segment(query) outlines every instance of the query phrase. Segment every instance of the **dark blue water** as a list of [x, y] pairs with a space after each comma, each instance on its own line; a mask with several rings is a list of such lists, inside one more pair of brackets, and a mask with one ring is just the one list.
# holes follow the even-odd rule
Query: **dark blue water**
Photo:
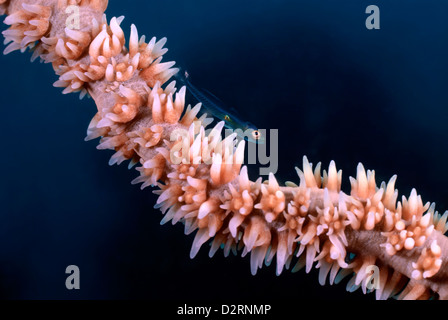
[[[136, 24], [141, 35], [167, 37], [169, 51], [164, 60], [174, 60], [190, 71], [197, 84], [205, 87], [262, 128], [279, 129], [279, 179], [296, 181], [294, 166], [300, 165], [304, 154], [314, 163], [322, 161], [325, 167], [332, 159], [344, 173], [344, 187], [348, 186], [348, 176], [355, 175], [358, 162], [363, 162], [366, 168], [375, 169], [378, 181], [387, 180], [394, 174], [398, 174], [397, 188], [407, 196], [415, 186], [425, 201], [435, 201], [440, 212], [448, 208], [447, 131], [448, 109], [448, 22], [448, 3], [441, 1], [317, 1], [188, 1], [182, 0], [134, 1], [111, 1], [107, 17], [126, 15], [123, 25], [127, 35], [131, 22]], [[193, 236], [183, 236], [183, 226], [159, 225], [161, 213], [153, 208], [156, 199], [149, 189], [142, 191], [129, 183], [137, 174], [123, 166], [108, 167], [107, 162], [112, 153], [95, 150], [96, 142], [83, 142], [88, 123], [96, 111], [92, 100], [79, 101], [77, 95], [64, 96], [51, 84], [57, 80], [50, 66], [29, 62], [30, 55], [16, 53], [0, 58], [3, 75], [0, 79], [2, 144], [0, 162], [0, 297], [11, 299], [104, 299], [112, 298], [179, 299], [250, 299], [268, 301], [272, 299], [373, 299], [373, 295], [347, 294], [344, 285], [320, 287], [316, 272], [291, 274], [288, 270], [277, 278], [274, 267], [264, 268], [255, 276], [250, 276], [249, 259], [237, 257], [224, 258], [220, 252], [211, 260], [205, 247], [193, 261], [188, 258]], [[81, 269], [81, 290], [69, 291], [65, 288], [65, 268], [72, 263]], [[365, 8], [372, 3], [381, 8], [381, 30], [367, 30]]]

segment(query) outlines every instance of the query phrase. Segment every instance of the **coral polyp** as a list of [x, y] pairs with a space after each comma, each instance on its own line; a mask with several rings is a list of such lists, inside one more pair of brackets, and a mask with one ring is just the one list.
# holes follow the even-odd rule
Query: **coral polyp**
[[[367, 170], [360, 163], [355, 176], [350, 178], [351, 188], [347, 193], [340, 189], [344, 177], [333, 160], [324, 171], [320, 162], [315, 166], [304, 156], [302, 168], [297, 168], [297, 180], [282, 187], [272, 172], [266, 180], [250, 181], [244, 161], [245, 141], [237, 141], [235, 134], [222, 139], [223, 122], [209, 128], [211, 120], [205, 116], [198, 117], [201, 105], [187, 105], [185, 87], [179, 88], [171, 78], [179, 71], [173, 62], [163, 62], [166, 39], [146, 41], [145, 37], [139, 37], [136, 26], [132, 24], [128, 39], [121, 26], [122, 17], [105, 18], [106, 0], [75, 1], [47, 0], [2, 0], [0, 4], [0, 12], [7, 15], [5, 22], [9, 27], [3, 34], [8, 45], [4, 52], [32, 49], [34, 57], [51, 64], [59, 79], [54, 85], [63, 88], [63, 93], [75, 92], [93, 97], [98, 111], [89, 126], [87, 140], [100, 138], [98, 149], [109, 149], [114, 151], [110, 164], [129, 162], [140, 174], [132, 183], [156, 187], [157, 206], [164, 216], [161, 223], [184, 223], [186, 234], [196, 232], [190, 254], [193, 258], [205, 243], [211, 242], [210, 256], [222, 247], [226, 254], [237, 252], [250, 256], [250, 270], [253, 275], [265, 264], [276, 261], [276, 273], [281, 274], [286, 269], [310, 271], [314, 267], [319, 268], [319, 282], [334, 284], [349, 276], [349, 290], [361, 288], [364, 293], [374, 291], [377, 299], [386, 299], [394, 296], [400, 299], [448, 299], [448, 241], [446, 237], [448, 212], [442, 215], [435, 211], [434, 204], [424, 203], [415, 189], [399, 201], [395, 175], [387, 182], [377, 183], [374, 170]], [[81, 14], [79, 30], [66, 28], [66, 7], [77, 5]], [[378, 270], [379, 281], [372, 286], [372, 270]]]

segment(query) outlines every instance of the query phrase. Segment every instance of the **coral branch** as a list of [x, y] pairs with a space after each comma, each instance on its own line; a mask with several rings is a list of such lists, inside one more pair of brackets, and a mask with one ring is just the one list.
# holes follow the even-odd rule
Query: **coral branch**
[[[190, 255], [194, 257], [204, 243], [211, 240], [211, 257], [221, 246], [226, 254], [241, 251], [243, 256], [249, 253], [252, 273], [275, 258], [277, 275], [297, 258], [293, 272], [305, 267], [308, 273], [314, 265], [319, 269], [319, 283], [337, 283], [351, 274], [347, 287], [351, 291], [360, 287], [365, 292], [375, 291], [376, 299], [386, 299], [392, 296], [402, 299], [448, 298], [448, 240], [444, 235], [447, 229], [447, 213], [439, 215], [429, 203], [424, 204], [414, 188], [409, 197], [397, 202], [398, 192], [394, 189], [396, 176], [378, 186], [375, 180], [375, 172], [358, 165], [356, 177], [351, 179], [351, 194], [341, 192], [342, 173], [332, 161], [327, 171], [322, 172], [320, 163], [314, 168], [305, 156], [302, 169], [297, 169], [298, 182], [280, 186], [272, 173], [267, 181], [251, 181], [243, 164], [245, 143], [236, 141], [234, 135], [222, 139], [223, 123], [219, 123], [207, 134], [205, 129], [212, 121], [204, 116], [197, 118], [201, 105], [185, 106], [185, 88], [177, 89], [175, 81], [168, 82], [177, 71], [174, 62], [162, 62], [166, 39], [146, 41], [145, 37], [139, 38], [137, 28], [132, 24], [127, 47], [125, 34], [120, 25], [124, 17], [107, 19], [103, 12], [107, 6], [107, 0], [0, 0], [0, 13], [7, 14], [5, 23], [10, 26], [3, 34], [8, 44], [4, 53], [31, 48], [35, 57], [52, 65], [60, 79], [53, 85], [64, 88], [63, 93], [77, 92], [91, 95], [97, 106], [97, 113], [89, 125], [87, 139], [101, 138], [98, 148], [115, 150], [109, 164], [119, 164], [128, 159], [141, 175], [131, 183], [142, 183], [142, 189], [150, 185], [159, 187], [157, 205], [164, 215], [162, 222], [183, 223], [187, 234], [196, 231]], [[79, 29], [67, 27], [67, 8], [74, 5], [79, 8]]]

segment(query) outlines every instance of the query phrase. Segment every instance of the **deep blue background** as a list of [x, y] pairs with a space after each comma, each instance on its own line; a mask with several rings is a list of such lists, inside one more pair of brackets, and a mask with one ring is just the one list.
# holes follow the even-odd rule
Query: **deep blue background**
[[[197, 84], [205, 87], [261, 127], [280, 129], [279, 179], [297, 181], [293, 166], [300, 165], [304, 154], [313, 162], [322, 161], [325, 167], [332, 159], [344, 173], [344, 187], [348, 186], [348, 176], [355, 175], [358, 162], [376, 171], [378, 181], [386, 180], [397, 173], [399, 193], [407, 195], [415, 186], [425, 201], [435, 201], [441, 212], [448, 208], [447, 168], [448, 70], [448, 2], [436, 0], [308, 1], [186, 0], [134, 1], [111, 1], [107, 17], [126, 15], [122, 25], [128, 35], [131, 22], [136, 24], [141, 35], [168, 37], [166, 61], [175, 60], [193, 75]], [[96, 109], [92, 100], [79, 101], [77, 95], [64, 96], [52, 84], [57, 78], [49, 65], [28, 62], [30, 55], [15, 53], [0, 58], [2, 74], [0, 78], [2, 147], [0, 165], [0, 297], [11, 299], [81, 299], [137, 298], [154, 299], [250, 299], [267, 301], [274, 299], [373, 299], [372, 295], [348, 294], [344, 284], [320, 287], [315, 270], [310, 274], [285, 272], [277, 278], [274, 267], [263, 268], [256, 277], [250, 275], [249, 258], [234, 257], [223, 258], [220, 251], [213, 259], [208, 259], [208, 250], [203, 249], [193, 261], [188, 258], [193, 236], [183, 236], [183, 226], [159, 225], [161, 213], [153, 208], [155, 197], [148, 188], [143, 191], [129, 183], [137, 174], [123, 166], [108, 167], [107, 162], [112, 152], [95, 150], [96, 142], [84, 142], [86, 128]], [[81, 268], [81, 291], [68, 291], [65, 287], [65, 268], [72, 263]], [[381, 31], [365, 29], [365, 8], [372, 3], [381, 8]]]

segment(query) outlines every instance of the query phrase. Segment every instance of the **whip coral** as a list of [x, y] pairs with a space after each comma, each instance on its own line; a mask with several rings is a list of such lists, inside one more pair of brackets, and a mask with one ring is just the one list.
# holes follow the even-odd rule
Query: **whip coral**
[[[103, 13], [107, 6], [107, 0], [64, 1], [58, 0], [0, 1], [0, 13], [7, 14], [5, 22], [9, 27], [3, 34], [8, 45], [4, 53], [31, 48], [34, 57], [51, 64], [60, 79], [53, 85], [64, 88], [63, 93], [77, 92], [90, 95], [96, 103], [97, 113], [90, 123], [86, 140], [101, 138], [98, 148], [115, 150], [109, 164], [121, 163], [129, 159], [131, 166], [136, 165], [140, 175], [131, 183], [157, 187], [157, 206], [164, 216], [161, 223], [184, 223], [186, 234], [196, 232], [190, 254], [193, 258], [207, 241], [211, 242], [210, 257], [221, 247], [227, 256], [231, 251], [250, 256], [250, 268], [253, 275], [264, 265], [276, 260], [276, 274], [286, 269], [310, 271], [314, 266], [319, 269], [319, 282], [334, 284], [349, 276], [348, 290], [360, 288], [366, 293], [374, 290], [377, 299], [397, 298], [402, 299], [448, 299], [448, 239], [443, 235], [448, 229], [447, 221], [448, 213], [441, 215], [435, 211], [435, 206], [423, 202], [415, 189], [399, 200], [395, 188], [396, 176], [378, 185], [374, 172], [359, 164], [354, 178], [350, 178], [351, 190], [347, 193], [341, 190], [342, 173], [332, 160], [325, 171], [319, 162], [315, 167], [304, 156], [302, 168], [297, 168], [297, 181], [281, 186], [271, 172], [267, 181], [249, 179], [247, 167], [243, 165], [245, 142], [237, 142], [235, 134], [222, 139], [223, 122], [206, 131], [211, 122], [206, 116], [198, 117], [201, 105], [191, 106], [186, 104], [186, 88], [176, 88], [176, 81], [168, 82], [178, 71], [174, 62], [162, 62], [166, 39], [146, 41], [145, 37], [139, 38], [137, 28], [132, 24], [128, 40], [120, 25], [124, 17], [107, 19]], [[80, 9], [80, 30], [66, 28], [66, 7], [76, 4]], [[378, 283], [372, 285], [372, 266], [379, 270]]]

